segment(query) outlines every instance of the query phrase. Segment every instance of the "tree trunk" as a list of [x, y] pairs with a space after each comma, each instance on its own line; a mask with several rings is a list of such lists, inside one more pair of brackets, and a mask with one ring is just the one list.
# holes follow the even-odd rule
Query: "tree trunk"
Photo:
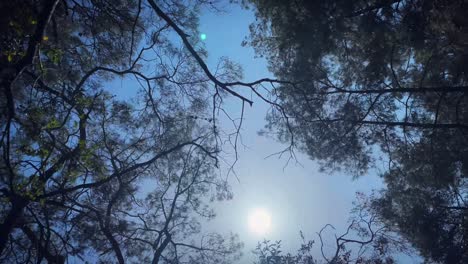
[[164, 250], [170, 242], [171, 241], [171, 237], [169, 233], [167, 231], [166, 233], [166, 237], [161, 244], [157, 249], [154, 254], [152, 262], [152, 264], [158, 264], [162, 254]]
[[112, 234], [107, 227], [101, 226], [102, 230], [104, 234], [110, 242], [113, 250], [116, 255], [117, 259], [119, 264], [124, 264], [125, 262], [122, 252], [120, 249], [119, 243], [116, 240], [113, 236]]
[[32, 243], [37, 246], [36, 247], [38, 252], [38, 257], [41, 256], [45, 257], [45, 258], [49, 264], [61, 264], [65, 263], [65, 257], [59, 254], [55, 255], [50, 252], [49, 251], [46, 247], [41, 244], [42, 242], [38, 240], [34, 233], [35, 232], [26, 225], [23, 225], [21, 229], [23, 230], [23, 231], [28, 237]]
[[24, 209], [27, 205], [29, 201], [19, 196], [15, 195], [11, 198], [12, 206], [7, 216], [4, 221], [0, 226], [0, 255], [2, 254], [5, 248], [8, 241], [9, 236], [15, 227], [17, 223], [21, 217]]

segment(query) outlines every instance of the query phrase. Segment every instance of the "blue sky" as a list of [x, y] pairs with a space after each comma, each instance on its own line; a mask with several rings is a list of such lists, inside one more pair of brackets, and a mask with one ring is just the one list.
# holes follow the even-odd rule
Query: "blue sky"
[[[293, 162], [287, 163], [287, 157], [279, 158], [277, 156], [266, 158], [272, 154], [282, 150], [287, 147], [270, 138], [260, 136], [256, 133], [264, 127], [266, 114], [270, 106], [254, 97], [254, 107], [246, 106], [241, 133], [243, 145], [238, 148], [239, 159], [235, 166], [236, 177], [231, 174], [229, 179], [234, 195], [232, 200], [213, 203], [217, 218], [202, 224], [205, 232], [215, 231], [223, 234], [236, 233], [244, 244], [243, 253], [244, 255], [238, 263], [242, 264], [253, 263], [254, 258], [252, 252], [259, 241], [266, 239], [274, 241], [281, 240], [283, 251], [294, 252], [300, 247], [300, 230], [308, 240], [318, 240], [316, 233], [327, 224], [332, 224], [336, 229], [336, 234], [342, 234], [348, 225], [349, 214], [357, 191], [369, 194], [372, 190], [381, 189], [383, 185], [376, 170], [355, 180], [345, 169], [338, 173], [330, 174], [320, 172], [317, 163], [301, 153], [296, 153], [299, 164]], [[252, 10], [246, 10], [237, 5], [226, 3], [222, 13], [201, 9], [199, 27], [200, 34], [207, 34], [203, 44], [208, 53], [207, 64], [213, 73], [221, 57], [226, 57], [242, 66], [244, 75], [244, 81], [252, 81], [267, 77], [274, 77], [268, 72], [266, 60], [256, 57], [251, 47], [242, 47], [241, 43], [249, 33], [249, 25], [255, 18]], [[270, 232], [264, 235], [258, 235], [248, 229], [248, 213], [256, 208], [263, 208], [271, 213], [272, 227]], [[131, 90], [139, 85], [132, 80], [117, 79], [112, 84], [112, 92], [118, 96], [126, 97]], [[235, 98], [225, 101], [224, 109], [235, 117], [240, 117], [241, 103]], [[333, 241], [326, 241], [325, 251], [334, 251]], [[414, 263], [414, 258], [400, 258], [401, 263]], [[228, 167], [224, 165], [219, 172], [222, 177], [226, 176]], [[333, 239], [334, 233], [329, 231], [325, 236]], [[319, 248], [316, 243], [315, 253], [319, 254]]]
[[[235, 168], [239, 181], [234, 177], [230, 177], [234, 199], [216, 204], [217, 218], [209, 223], [207, 229], [223, 232], [231, 231], [238, 234], [244, 243], [244, 256], [240, 263], [251, 263], [252, 257], [251, 252], [258, 241], [264, 239], [283, 240], [283, 249], [295, 251], [299, 245], [299, 231], [302, 230], [307, 239], [316, 239], [315, 233], [327, 223], [335, 225], [339, 234], [346, 225], [348, 217], [356, 191], [368, 192], [383, 187], [376, 173], [355, 180], [345, 171], [331, 175], [320, 173], [316, 162], [311, 161], [304, 155], [298, 154], [299, 165], [292, 163], [285, 167], [287, 159], [275, 157], [265, 158], [271, 154], [279, 151], [286, 147], [270, 139], [256, 135], [265, 123], [264, 118], [269, 106], [257, 100], [252, 107], [246, 107], [242, 132], [243, 143], [249, 148], [241, 148], [239, 152], [239, 160]], [[265, 60], [255, 57], [253, 49], [241, 46], [241, 42], [249, 33], [248, 26], [255, 19], [252, 11], [243, 9], [235, 5], [229, 5], [222, 14], [203, 10], [200, 19], [200, 32], [206, 34], [205, 45], [209, 55], [207, 63], [210, 68], [214, 69], [220, 57], [225, 56], [242, 65], [244, 72], [244, 80], [251, 81], [265, 77], [270, 77]], [[249, 231], [247, 227], [248, 212], [254, 208], [264, 208], [270, 211], [272, 216], [272, 228], [270, 233], [264, 236], [258, 236]], [[233, 113], [239, 113], [241, 108], [239, 101], [233, 100], [225, 107]]]
[[[269, 156], [282, 150], [286, 147], [273, 139], [257, 135], [266, 123], [265, 116], [270, 106], [254, 97], [254, 105], [250, 107], [246, 105], [241, 133], [243, 145], [238, 150], [239, 159], [234, 168], [237, 176], [230, 175], [229, 180], [234, 196], [232, 200], [213, 203], [217, 217], [213, 220], [203, 223], [203, 232], [217, 232], [223, 234], [236, 233], [244, 244], [242, 257], [237, 263], [242, 264], [252, 264], [255, 259], [252, 253], [259, 241], [266, 239], [274, 241], [281, 240], [283, 252], [295, 252], [300, 246], [300, 230], [308, 240], [318, 240], [316, 233], [328, 223], [336, 227], [336, 234], [343, 234], [348, 224], [349, 215], [357, 191], [369, 194], [373, 190], [381, 189], [383, 185], [376, 170], [355, 180], [347, 169], [331, 174], [320, 172], [317, 162], [309, 160], [307, 156], [297, 152], [297, 160], [300, 164], [293, 162], [288, 163], [287, 157]], [[249, 34], [249, 24], [255, 20], [254, 12], [243, 9], [238, 5], [226, 3], [222, 12], [204, 9], [200, 13], [199, 30], [200, 34], [206, 34], [206, 38], [200, 43], [208, 51], [207, 65], [213, 73], [221, 57], [226, 57], [242, 66], [244, 75], [244, 81], [252, 81], [267, 77], [274, 78], [268, 70], [266, 61], [262, 58], [256, 58], [254, 50], [249, 47], [242, 47], [241, 43]], [[264, 235], [255, 234], [248, 227], [248, 215], [254, 208], [261, 208], [270, 212], [272, 223], [271, 231]], [[135, 79], [117, 78], [110, 83], [112, 93], [119, 97], [126, 98], [139, 88]], [[236, 97], [225, 101], [224, 109], [235, 117], [240, 117], [241, 103]], [[334, 232], [329, 232], [324, 235], [330, 239], [325, 241], [325, 251], [334, 252]], [[399, 258], [400, 263], [413, 263], [421, 259], [403, 256]], [[221, 177], [226, 176], [228, 167], [223, 165], [219, 172]], [[319, 246], [316, 242], [314, 249], [315, 254], [320, 255]], [[178, 43], [178, 36], [174, 34], [174, 41]], [[238, 88], [245, 92], [245, 88]]]

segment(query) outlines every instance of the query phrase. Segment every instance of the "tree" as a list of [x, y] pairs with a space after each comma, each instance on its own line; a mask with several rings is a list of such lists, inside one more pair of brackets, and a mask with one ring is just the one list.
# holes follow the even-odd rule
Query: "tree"
[[337, 168], [341, 165], [354, 169], [357, 175], [364, 174], [372, 164], [376, 152], [385, 151], [384, 144], [398, 145], [409, 140], [418, 140], [420, 133], [426, 130], [464, 130], [468, 128], [466, 119], [467, 67], [466, 61], [468, 37], [465, 30], [468, 24], [462, 10], [466, 8], [466, 1], [431, 1], [427, 0], [401, 1], [362, 1], [244, 1], [252, 4], [256, 10], [257, 22], [251, 25], [251, 38], [244, 44], [249, 44], [268, 59], [271, 71], [281, 79], [290, 81], [270, 91], [290, 120], [286, 120], [274, 111], [269, 114], [267, 131], [275, 133], [279, 130], [279, 139], [289, 142], [292, 134], [294, 138], [293, 144], [307, 153], [313, 159], [323, 161], [324, 167]]
[[468, 115], [467, 111], [468, 77], [468, 22], [464, 11], [467, 7], [467, 1], [421, 0], [402, 1], [396, 0], [326, 1], [274, 1], [252, 0], [244, 3], [255, 8], [257, 20], [251, 27], [251, 36], [245, 43], [254, 47], [257, 53], [267, 58], [272, 72], [284, 82], [270, 91], [281, 112], [273, 111], [269, 114], [266, 131], [277, 135], [281, 141], [286, 141], [305, 152], [313, 159], [320, 161], [324, 169], [345, 169], [358, 176], [367, 173], [372, 166], [380, 168], [378, 160], [384, 161], [383, 175], [388, 187], [374, 202], [374, 212], [413, 244], [428, 261], [455, 263], [466, 263], [466, 184]]
[[[228, 238], [215, 234], [201, 234], [196, 217], [213, 218], [206, 203], [210, 193], [213, 199], [227, 199], [231, 195], [225, 181], [217, 177], [213, 169], [219, 163], [223, 142], [231, 140], [235, 150], [241, 123], [235, 122], [235, 133], [226, 136], [219, 128], [217, 122], [224, 98], [234, 95], [244, 104], [253, 104], [252, 100], [235, 91], [236, 85], [253, 89], [253, 85], [272, 80], [261, 80], [251, 83], [239, 82], [240, 70], [227, 60], [221, 62], [220, 72], [213, 74], [204, 62], [206, 53], [197, 39], [197, 22], [196, 12], [200, 7], [214, 5], [204, 1], [174, 1], [134, 0], [32, 1], [7, 1], [1, 3], [1, 28], [0, 83], [2, 95], [0, 99], [1, 138], [0, 183], [0, 261], [23, 263], [38, 262], [63, 263], [67, 260], [93, 260], [102, 262], [203, 263], [225, 263], [236, 258], [240, 244], [234, 235]], [[130, 92], [124, 98], [111, 94], [119, 78]]]
[[421, 253], [425, 257], [440, 263], [464, 263], [468, 261], [468, 238], [467, 234], [468, 204], [468, 186], [466, 180], [466, 165], [467, 153], [466, 149], [460, 149], [466, 140], [466, 136], [458, 131], [440, 131], [436, 134], [427, 136], [427, 142], [420, 142], [412, 147], [409, 151], [402, 146], [392, 157], [399, 166], [393, 166], [384, 176], [388, 187], [378, 196], [373, 198], [372, 207], [375, 213], [381, 216], [389, 223], [393, 223], [396, 230], [412, 243]]

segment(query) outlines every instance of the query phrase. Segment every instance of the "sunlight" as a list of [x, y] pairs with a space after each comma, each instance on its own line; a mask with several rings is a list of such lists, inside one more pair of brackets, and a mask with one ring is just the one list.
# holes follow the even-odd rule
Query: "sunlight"
[[250, 212], [248, 218], [248, 222], [249, 230], [253, 233], [257, 235], [264, 235], [270, 231], [271, 227], [271, 215], [268, 211], [264, 209], [256, 208]]

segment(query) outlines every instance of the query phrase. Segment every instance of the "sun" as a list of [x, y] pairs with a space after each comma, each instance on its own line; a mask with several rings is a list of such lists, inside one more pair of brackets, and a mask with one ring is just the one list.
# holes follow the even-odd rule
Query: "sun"
[[262, 208], [258, 208], [251, 211], [248, 216], [248, 224], [249, 230], [253, 233], [257, 235], [264, 235], [268, 233], [270, 231], [271, 227], [271, 214], [266, 210]]

